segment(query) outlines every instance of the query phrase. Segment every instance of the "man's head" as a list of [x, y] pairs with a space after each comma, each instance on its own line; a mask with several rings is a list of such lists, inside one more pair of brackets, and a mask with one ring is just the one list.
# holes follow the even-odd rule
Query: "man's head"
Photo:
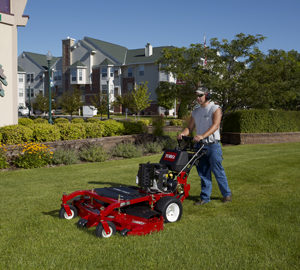
[[211, 99], [211, 96], [209, 92], [208, 91], [204, 91], [204, 89], [202, 88], [198, 88], [195, 92], [197, 100], [197, 102], [201, 105], [207, 102]]

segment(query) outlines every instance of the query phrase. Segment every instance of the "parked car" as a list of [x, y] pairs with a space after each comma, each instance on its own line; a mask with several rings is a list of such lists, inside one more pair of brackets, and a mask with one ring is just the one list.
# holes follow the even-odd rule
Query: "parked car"
[[29, 109], [28, 108], [23, 106], [19, 106], [18, 109], [18, 114], [22, 116], [25, 116], [29, 114]]

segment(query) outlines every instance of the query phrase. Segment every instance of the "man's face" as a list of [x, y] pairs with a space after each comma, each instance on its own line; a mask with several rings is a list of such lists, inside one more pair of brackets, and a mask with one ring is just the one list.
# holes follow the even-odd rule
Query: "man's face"
[[206, 102], [205, 95], [203, 94], [198, 94], [196, 95], [197, 101], [200, 105], [201, 105], [205, 103]]

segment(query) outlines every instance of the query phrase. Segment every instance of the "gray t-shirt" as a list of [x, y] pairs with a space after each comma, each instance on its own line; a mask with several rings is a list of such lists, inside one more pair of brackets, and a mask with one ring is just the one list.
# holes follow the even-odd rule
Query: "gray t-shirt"
[[[205, 107], [201, 106], [197, 108], [192, 112], [192, 116], [195, 122], [196, 130], [197, 135], [200, 135], [204, 133], [212, 126], [213, 122], [213, 115], [215, 111], [220, 107], [212, 102], [211, 102]], [[216, 142], [214, 141], [220, 140], [220, 133], [219, 129], [212, 134], [208, 137], [204, 139], [204, 142], [209, 143]]]

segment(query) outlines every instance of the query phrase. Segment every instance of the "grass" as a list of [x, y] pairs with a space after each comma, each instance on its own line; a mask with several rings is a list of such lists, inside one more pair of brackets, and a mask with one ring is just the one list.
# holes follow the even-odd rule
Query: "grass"
[[100, 163], [81, 164], [68, 166], [27, 170], [5, 171], [0, 172], [0, 194], [1, 210], [0, 233], [0, 269], [217, 269], [300, 269], [300, 142], [291, 144], [255, 145], [224, 147], [224, 165], [233, 194], [233, 202], [224, 205], [219, 201], [220, 195], [215, 181], [213, 185], [213, 200], [205, 206], [197, 207], [192, 204], [198, 198], [200, 191], [199, 179], [194, 169], [189, 178], [191, 185], [190, 197], [183, 202], [183, 218], [175, 224], [166, 224], [163, 231], [144, 236], [133, 236], [123, 237], [118, 234], [108, 239], [95, 238], [94, 229], [80, 230], [75, 225], [78, 219], [68, 221], [59, 219], [58, 214], [62, 193], [85, 189], [115, 185], [134, 185], [139, 162], [157, 162], [161, 155], [124, 160], [117, 160]]

